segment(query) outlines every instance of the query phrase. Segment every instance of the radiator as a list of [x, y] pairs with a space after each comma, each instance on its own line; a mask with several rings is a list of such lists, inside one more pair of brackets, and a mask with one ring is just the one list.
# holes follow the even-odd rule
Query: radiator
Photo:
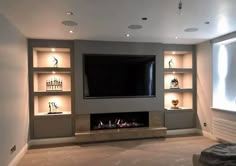
[[213, 133], [216, 138], [229, 142], [236, 143], [236, 122], [223, 119], [217, 118], [213, 118]]

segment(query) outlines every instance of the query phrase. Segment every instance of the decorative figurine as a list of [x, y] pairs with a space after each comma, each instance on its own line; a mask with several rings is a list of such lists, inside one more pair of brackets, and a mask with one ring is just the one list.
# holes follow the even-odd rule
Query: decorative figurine
[[51, 80], [46, 80], [46, 91], [62, 91], [63, 87], [63, 84], [62, 79], [55, 78], [51, 78]]
[[49, 109], [49, 113], [51, 113], [52, 107], [51, 106], [51, 102], [48, 102]]
[[170, 69], [171, 68], [172, 68], [174, 63], [173, 60], [174, 59], [170, 59], [168, 63]]
[[64, 112], [59, 112], [58, 109], [59, 109], [58, 105], [54, 102], [48, 102], [49, 107], [49, 111], [48, 114], [60, 114]]
[[172, 100], [172, 105], [174, 105], [170, 108], [175, 109], [179, 109], [179, 107], [177, 107], [177, 106], [179, 102], [176, 98], [175, 100]]
[[58, 67], [58, 59], [53, 56], [54, 61], [53, 59], [54, 64], [53, 67]]
[[170, 84], [170, 88], [179, 88], [179, 82], [177, 78], [175, 78], [171, 80]]

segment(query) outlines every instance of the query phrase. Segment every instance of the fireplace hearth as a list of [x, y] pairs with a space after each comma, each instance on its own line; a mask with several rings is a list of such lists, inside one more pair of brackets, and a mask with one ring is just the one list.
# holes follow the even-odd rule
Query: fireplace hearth
[[149, 125], [149, 112], [126, 112], [124, 113], [114, 113], [90, 114], [90, 129], [93, 130], [114, 129], [123, 128], [131, 128], [144, 127], [148, 127]]

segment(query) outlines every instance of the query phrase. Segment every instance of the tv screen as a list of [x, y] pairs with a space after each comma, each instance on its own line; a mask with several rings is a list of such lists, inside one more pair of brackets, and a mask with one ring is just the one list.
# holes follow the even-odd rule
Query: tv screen
[[83, 56], [84, 70], [84, 98], [95, 97], [101, 97], [105, 98], [114, 97], [130, 97], [155, 96], [155, 56], [151, 55], [142, 55], [144, 56], [136, 55], [109, 55], [87, 54]]

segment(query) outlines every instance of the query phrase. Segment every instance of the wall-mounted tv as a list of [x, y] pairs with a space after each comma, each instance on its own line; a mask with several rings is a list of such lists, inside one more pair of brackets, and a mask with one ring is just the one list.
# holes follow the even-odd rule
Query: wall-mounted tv
[[155, 55], [114, 55], [92, 54], [85, 54], [83, 57], [83, 69], [84, 91], [84, 98], [95, 98], [130, 97], [153, 97], [156, 95], [155, 88]]

